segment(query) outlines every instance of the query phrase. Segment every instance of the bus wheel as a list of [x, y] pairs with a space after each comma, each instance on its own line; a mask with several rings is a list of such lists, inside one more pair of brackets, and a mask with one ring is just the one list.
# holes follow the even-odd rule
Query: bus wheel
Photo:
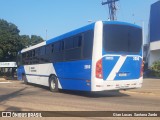
[[58, 92], [58, 81], [56, 77], [57, 76], [53, 76], [53, 74], [49, 79], [49, 87], [51, 92]]
[[28, 82], [26, 76], [27, 75], [22, 75], [22, 79], [25, 85], [26, 84], [27, 86]]

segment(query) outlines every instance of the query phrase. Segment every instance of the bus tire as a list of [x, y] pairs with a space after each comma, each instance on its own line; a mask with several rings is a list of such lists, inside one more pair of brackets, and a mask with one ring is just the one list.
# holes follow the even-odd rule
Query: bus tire
[[25, 74], [22, 75], [22, 81], [25, 82], [23, 83], [27, 85], [28, 83], [27, 79]]
[[49, 79], [49, 87], [51, 92], [58, 92], [58, 80], [56, 76], [52, 75], [51, 75]]

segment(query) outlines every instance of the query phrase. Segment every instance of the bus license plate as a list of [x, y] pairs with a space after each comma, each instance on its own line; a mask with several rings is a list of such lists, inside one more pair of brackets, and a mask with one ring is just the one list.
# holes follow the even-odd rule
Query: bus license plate
[[127, 73], [119, 73], [119, 76], [122, 77], [126, 77], [127, 75]]

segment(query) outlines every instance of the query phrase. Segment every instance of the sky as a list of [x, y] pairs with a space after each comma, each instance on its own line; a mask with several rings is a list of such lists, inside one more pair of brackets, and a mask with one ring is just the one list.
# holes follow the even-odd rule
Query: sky
[[[109, 16], [108, 13], [108, 8], [107, 6], [103, 6], [101, 5], [102, 1], [107, 1], [105, 0], [0, 0], [0, 19], [3, 19], [15, 24], [18, 28], [20, 31], [20, 35], [37, 35], [41, 36], [44, 40], [50, 39], [62, 34], [78, 28], [84, 26], [88, 24], [90, 24], [89, 21], [96, 22], [94, 21], [103, 20], [107, 20]], [[145, 38], [147, 38], [148, 28], [148, 23], [150, 12], [150, 5], [159, 0], [120, 0], [117, 4], [118, 9], [117, 13], [117, 17], [118, 21], [122, 21], [136, 24], [142, 26], [144, 22], [145, 34]]]

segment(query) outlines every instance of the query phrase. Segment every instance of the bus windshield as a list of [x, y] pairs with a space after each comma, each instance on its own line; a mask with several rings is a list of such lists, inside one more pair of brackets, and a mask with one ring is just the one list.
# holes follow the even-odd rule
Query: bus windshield
[[125, 25], [119, 25], [109, 24], [105, 24], [103, 28], [103, 48], [104, 48], [106, 52], [126, 52], [139, 53], [142, 45], [142, 29], [137, 27]]

